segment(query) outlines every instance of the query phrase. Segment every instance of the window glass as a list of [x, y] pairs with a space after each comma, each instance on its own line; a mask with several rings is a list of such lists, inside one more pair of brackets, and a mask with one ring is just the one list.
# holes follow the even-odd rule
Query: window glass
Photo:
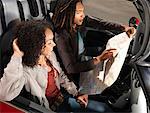
[[133, 4], [132, 0], [83, 0], [85, 8], [85, 14], [86, 14], [97, 17], [110, 21], [116, 22], [119, 23], [128, 24], [129, 19], [134, 16], [138, 18], [140, 18], [136, 9], [134, 5]]

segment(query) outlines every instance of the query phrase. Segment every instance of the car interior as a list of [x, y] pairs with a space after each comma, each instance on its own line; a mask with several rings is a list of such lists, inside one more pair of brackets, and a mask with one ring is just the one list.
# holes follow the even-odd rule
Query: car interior
[[[110, 105], [114, 111], [119, 112], [145, 113], [149, 113], [150, 111], [150, 53], [150, 24], [149, 26], [150, 20], [150, 1], [146, 0], [133, 0], [133, 3], [138, 12], [141, 19], [140, 24], [138, 25], [136, 34], [134, 39], [131, 43], [123, 66], [118, 78], [113, 85], [104, 90], [101, 94], [106, 99], [101, 101], [103, 101]], [[11, 56], [13, 53], [12, 47], [14, 28], [20, 21], [41, 20], [46, 20], [52, 24], [51, 19], [51, 15], [54, 7], [57, 0], [0, 0], [0, 79], [2, 76], [5, 68], [10, 60]], [[89, 54], [90, 52], [95, 57], [97, 52], [101, 52], [103, 51], [108, 40], [115, 35], [120, 32], [108, 31], [97, 31], [89, 28], [89, 29], [86, 35], [87, 41], [85, 44], [89, 49]], [[53, 112], [41, 106], [25, 96], [21, 93], [20, 95], [10, 102], [8, 102], [28, 112], [37, 113]], [[89, 37], [93, 36], [94, 34], [95, 41], [89, 39]], [[99, 36], [105, 37], [99, 41]], [[90, 51], [94, 51], [94, 55], [92, 52]]]

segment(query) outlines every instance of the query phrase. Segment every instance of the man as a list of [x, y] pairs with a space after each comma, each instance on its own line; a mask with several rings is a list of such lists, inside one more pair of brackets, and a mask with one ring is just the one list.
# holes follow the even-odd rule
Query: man
[[[101, 19], [96, 19], [91, 17], [85, 16], [84, 11], [84, 6], [82, 2], [82, 0], [58, 0], [54, 12], [52, 19], [55, 27], [56, 32], [55, 39], [58, 53], [62, 61], [62, 63], [64, 67], [65, 72], [70, 75], [70, 76], [77, 85], [79, 85], [81, 92], [87, 94], [100, 94], [101, 92], [101, 87], [100, 87], [103, 83], [96, 78], [98, 76], [100, 65], [104, 60], [111, 58], [115, 49], [110, 49], [103, 52], [99, 55], [95, 57], [90, 56], [86, 56], [86, 52], [87, 48], [84, 45], [85, 39], [86, 41], [85, 36], [87, 31], [86, 27], [90, 27], [99, 30], [114, 30], [122, 32], [130, 29], [132, 28], [128, 27], [114, 23], [108, 22]], [[80, 80], [78, 81], [79, 76], [80, 76]]]

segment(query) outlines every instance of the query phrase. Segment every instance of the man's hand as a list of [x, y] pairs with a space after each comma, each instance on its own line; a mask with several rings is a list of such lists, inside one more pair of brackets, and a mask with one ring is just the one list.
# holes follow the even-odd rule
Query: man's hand
[[85, 95], [81, 95], [77, 97], [77, 101], [80, 105], [82, 107], [86, 108], [88, 103], [88, 95], [84, 94]]
[[135, 34], [136, 29], [134, 27], [130, 27], [126, 25], [122, 25], [124, 26], [124, 30], [130, 39], [131, 35]]
[[135, 34], [136, 30], [134, 27], [129, 27], [129, 28], [126, 32], [126, 33], [130, 39], [134, 34]]
[[109, 50], [104, 50], [101, 55], [100, 55], [94, 58], [97, 60], [95, 60], [95, 64], [96, 64], [107, 59], [109, 59], [113, 57], [113, 53], [116, 52], [116, 49], [107, 49]]

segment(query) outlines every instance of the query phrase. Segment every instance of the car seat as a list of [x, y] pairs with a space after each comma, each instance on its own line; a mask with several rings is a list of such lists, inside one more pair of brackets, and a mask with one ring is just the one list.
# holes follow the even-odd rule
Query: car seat
[[[12, 54], [12, 45], [14, 29], [15, 24], [16, 24], [20, 21], [37, 20], [41, 20], [45, 19], [50, 23], [52, 24], [49, 14], [47, 10], [47, 4], [49, 4], [50, 3], [45, 1], [47, 0], [0, 0], [0, 9], [1, 7], [0, 14], [0, 21], [1, 19], [0, 26], [0, 48], [1, 46], [0, 55], [0, 65], [1, 63], [0, 70], [0, 75], [2, 76], [4, 68], [8, 65], [7, 64], [10, 60], [10, 58]], [[11, 8], [13, 5], [13, 11]], [[9, 28], [8, 26], [9, 24]]]
[[[11, 41], [10, 39], [12, 38], [11, 35], [12, 37], [11, 33], [12, 35], [11, 31], [9, 32], [10, 25], [8, 28], [8, 24], [12, 21], [18, 19], [16, 20], [20, 20], [20, 17], [17, 4], [16, 0], [0, 0], [0, 16], [1, 14], [0, 18], [1, 22], [0, 23], [1, 27], [0, 25], [0, 32], [1, 30], [0, 35], [0, 65], [1, 63], [0, 68], [0, 75], [2, 76], [3, 71], [5, 64], [6, 66], [5, 62], [6, 64], [8, 60], [9, 59], [7, 55], [7, 59], [5, 56], [5, 58], [3, 57], [5, 52], [8, 52], [6, 51], [5, 51], [7, 47], [10, 48], [10, 45], [8, 45], [9, 41]], [[13, 5], [13, 10], [9, 7], [12, 7]], [[8, 40], [8, 42], [7, 43], [4, 41]], [[5, 37], [9, 37], [8, 38], [4, 39]], [[3, 44], [5, 43], [6, 45]]]
[[[4, 70], [10, 60], [11, 57], [13, 53], [12, 44], [14, 38], [15, 26], [21, 22], [22, 21], [27, 21], [35, 19], [38, 20], [46, 19], [51, 23], [47, 9], [47, 5], [48, 5], [50, 1], [48, 2], [45, 0], [0, 0], [0, 78], [2, 77]], [[33, 112], [53, 112], [49, 110], [48, 110], [32, 101], [35, 99], [33, 98], [35, 97], [30, 94], [27, 94], [33, 97], [30, 97], [34, 99], [31, 99], [31, 100], [23, 97], [22, 92], [20, 95], [10, 102], [18, 106], [19, 106], [24, 109]], [[26, 90], [22, 90], [23, 93]], [[12, 11], [12, 7], [13, 5], [13, 9]], [[24, 96], [26, 97], [26, 95]]]

